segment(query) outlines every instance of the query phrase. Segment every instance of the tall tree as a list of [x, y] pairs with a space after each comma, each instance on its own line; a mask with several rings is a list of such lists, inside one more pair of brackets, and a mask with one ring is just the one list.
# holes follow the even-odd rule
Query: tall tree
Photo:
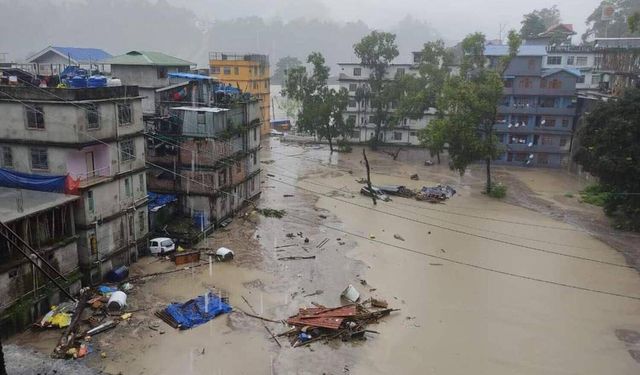
[[312, 73], [308, 74], [306, 67], [302, 66], [292, 68], [286, 78], [285, 87], [282, 92], [284, 96], [298, 101], [301, 105], [298, 115], [297, 125], [302, 130], [318, 136], [320, 140], [326, 138], [333, 153], [333, 140], [338, 137], [347, 135], [352, 131], [353, 125], [352, 121], [345, 121], [344, 115], [349, 99], [348, 90], [342, 88], [338, 91], [328, 87], [327, 82], [329, 75], [329, 69], [322, 54], [315, 52], [308, 56], [307, 62], [312, 65]]
[[626, 229], [640, 231], [640, 173], [640, 89], [628, 89], [620, 99], [602, 103], [588, 115], [585, 126], [579, 130], [577, 135], [579, 147], [576, 152], [575, 159], [587, 171], [599, 178], [599, 181], [610, 193], [605, 203], [605, 212], [615, 218], [616, 224]]
[[544, 8], [536, 10], [524, 15], [521, 22], [522, 26], [520, 30], [520, 36], [524, 39], [535, 37], [542, 33], [552, 26], [559, 24], [561, 21], [561, 17], [560, 12], [556, 5], [549, 8]]
[[395, 42], [396, 37], [395, 34], [385, 32], [373, 31], [367, 35], [354, 45], [354, 50], [355, 54], [360, 60], [362, 66], [371, 70], [371, 73], [368, 79], [371, 106], [374, 112], [373, 119], [376, 126], [375, 134], [371, 144], [373, 148], [377, 147], [379, 140], [383, 124], [388, 124], [390, 119], [391, 112], [390, 111], [390, 81], [387, 76], [389, 66], [392, 60], [396, 58], [399, 54], [398, 47]]
[[494, 127], [497, 121], [497, 107], [503, 95], [503, 75], [512, 59], [516, 56], [521, 44], [521, 40], [518, 33], [511, 29], [508, 38], [509, 52], [494, 64], [487, 64], [487, 60], [484, 55], [485, 43], [485, 36], [480, 33], [471, 34], [463, 41], [462, 46], [464, 52], [461, 68], [461, 75], [448, 78], [438, 103], [438, 109], [448, 115], [439, 121], [444, 130], [446, 141], [449, 145], [449, 152], [452, 168], [463, 174], [469, 164], [477, 160], [484, 160], [486, 165], [486, 186], [487, 192], [491, 192], [492, 187], [491, 172], [491, 162], [499, 155], [500, 149], [494, 133]]
[[[621, 37], [640, 36], [640, 30], [632, 26], [636, 21], [636, 13], [640, 12], [640, 0], [607, 0], [601, 2], [586, 20], [587, 30], [582, 36], [583, 41], [587, 41], [591, 38], [600, 37]], [[613, 7], [614, 12], [611, 20], [603, 19], [603, 10], [607, 7]]]
[[276, 64], [276, 68], [273, 75], [271, 79], [273, 83], [279, 84], [283, 84], [285, 82], [287, 73], [292, 69], [303, 65], [301, 61], [297, 57], [286, 56], [281, 58], [280, 58]]

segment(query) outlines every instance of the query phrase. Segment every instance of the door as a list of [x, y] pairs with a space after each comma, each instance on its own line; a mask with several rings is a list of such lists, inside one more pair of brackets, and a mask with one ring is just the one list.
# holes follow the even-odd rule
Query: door
[[93, 152], [86, 152], [85, 154], [87, 173], [87, 178], [93, 177], [97, 174], [95, 174], [95, 169], [94, 156]]

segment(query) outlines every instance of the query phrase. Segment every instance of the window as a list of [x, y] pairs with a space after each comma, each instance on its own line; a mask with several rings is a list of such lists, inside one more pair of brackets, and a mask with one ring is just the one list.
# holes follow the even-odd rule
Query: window
[[562, 126], [563, 128], [567, 128], [569, 125], [569, 119], [567, 118], [563, 118], [562, 121]]
[[165, 67], [158, 67], [157, 70], [157, 78], [159, 79], [163, 79], [167, 78], [167, 68]]
[[542, 165], [547, 165], [548, 163], [548, 154], [544, 153], [541, 153], [537, 155], [537, 164]]
[[354, 123], [355, 125], [356, 119], [356, 115], [349, 115], [347, 119], [348, 123]]
[[372, 116], [369, 116], [369, 123], [375, 123], [375, 118], [372, 114]]
[[131, 197], [133, 194], [132, 195], [131, 179], [132, 178], [128, 177], [124, 179], [125, 189], [125, 194], [127, 197]]
[[594, 66], [599, 69], [602, 62], [602, 56], [595, 56], [594, 59]]
[[599, 85], [601, 80], [601, 76], [596, 74], [595, 73], [592, 77], [591, 82], [592, 85]]
[[118, 120], [120, 125], [123, 125], [130, 124], [132, 120], [132, 112], [131, 103], [119, 103], [117, 104], [118, 116]]
[[359, 139], [360, 135], [360, 131], [356, 130], [357, 131], [353, 131], [351, 135], [351, 138], [355, 139]]
[[264, 87], [265, 89], [269, 87], [269, 81], [267, 80], [265, 81], [264, 82]]
[[412, 138], [413, 137], [417, 136], [417, 132], [415, 131], [410, 131], [409, 134]]
[[398, 105], [396, 100], [392, 101], [390, 106], [392, 110], [393, 109], [396, 109], [397, 108], [397, 104]]
[[531, 88], [532, 84], [532, 80], [530, 78], [526, 77], [520, 79], [520, 88]]
[[44, 118], [44, 114], [42, 106], [38, 105], [26, 105], [25, 108], [27, 124], [27, 129], [45, 129]]
[[396, 75], [396, 76], [400, 77], [404, 76], [405, 72], [405, 68], [397, 68]]
[[32, 169], [46, 170], [49, 168], [48, 163], [48, 154], [47, 149], [43, 148], [33, 148], [30, 150], [31, 158], [31, 165]]
[[355, 83], [350, 83], [349, 86], [349, 91], [351, 92], [355, 92], [357, 88], [357, 84]]
[[507, 78], [506, 80], [505, 78], [503, 83], [505, 88], [511, 88], [513, 87], [513, 83], [514, 79], [512, 78]]
[[257, 154], [255, 151], [253, 154], [253, 164], [254, 166], [257, 165]]
[[254, 128], [253, 131], [253, 137], [254, 141], [258, 141], [258, 135], [257, 128]]
[[355, 108], [356, 106], [356, 101], [353, 99], [349, 99], [348, 106], [352, 108]]
[[214, 74], [219, 74], [220, 72], [220, 67], [219, 67], [216, 66], [211, 68], [211, 73]]
[[122, 162], [131, 160], [135, 158], [135, 147], [134, 140], [121, 141], [120, 146], [121, 160]]
[[580, 84], [581, 84], [585, 83], [586, 77], [585, 79], [585, 74], [581, 74], [580, 77], [578, 77], [576, 82]]
[[547, 59], [547, 65], [561, 65], [562, 63], [562, 57], [560, 56], [548, 56]]
[[567, 59], [567, 65], [575, 65], [575, 56], [568, 56]]
[[361, 68], [354, 68], [353, 71], [353, 75], [356, 76], [361, 76], [362, 73]]
[[95, 208], [95, 204], [94, 200], [93, 191], [92, 192], [91, 190], [87, 192], [87, 205], [89, 212], [94, 212]]
[[7, 146], [3, 146], [2, 149], [2, 165], [3, 167], [12, 168], [13, 166], [13, 158], [12, 151], [11, 147]]
[[553, 137], [549, 135], [542, 135], [541, 140], [541, 144], [544, 145], [552, 145], [553, 143]]
[[128, 216], [129, 238], [133, 237], [134, 233], [134, 216]]
[[565, 137], [561, 137], [559, 142], [559, 146], [561, 147], [565, 147], [567, 143], [567, 138]]
[[576, 65], [579, 66], [587, 66], [588, 64], [588, 57], [586, 56], [578, 56], [576, 59]]
[[100, 116], [98, 110], [98, 106], [95, 104], [87, 104], [85, 107], [87, 122], [87, 130], [91, 130], [98, 129], [99, 127], [99, 122]]
[[140, 192], [144, 192], [145, 190], [144, 178], [144, 174], [140, 174], [139, 177], [139, 190]]
[[239, 75], [239, 67], [234, 67], [234, 73], [235, 75]]
[[145, 228], [145, 215], [144, 211], [139, 211], [138, 214], [138, 220], [139, 228], [139, 232], [144, 232]]
[[[221, 187], [226, 185], [227, 181], [227, 171], [228, 170], [224, 169], [218, 173], [218, 186]], [[255, 160], [255, 155], [254, 157], [254, 162]]]
[[228, 75], [232, 74], [231, 73], [231, 68], [229, 67], [224, 67], [223, 70], [223, 74]]
[[207, 125], [206, 124], [206, 113], [204, 112], [197, 112], [197, 124], [203, 126]]
[[562, 81], [561, 81], [557, 79], [554, 79], [549, 82], [549, 88], [554, 89], [561, 89], [562, 87]]
[[541, 79], [540, 82], [540, 88], [543, 89], [547, 88], [548, 87], [548, 83], [546, 79]]
[[393, 139], [396, 141], [401, 141], [402, 139], [402, 133], [400, 132], [394, 132], [393, 135]]
[[540, 123], [541, 126], [544, 127], [555, 127], [556, 123], [556, 119], [555, 118], [547, 117], [543, 117]]

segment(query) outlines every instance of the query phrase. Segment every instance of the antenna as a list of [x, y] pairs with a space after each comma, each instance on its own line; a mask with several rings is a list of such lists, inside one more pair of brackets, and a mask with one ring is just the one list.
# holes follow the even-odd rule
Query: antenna
[[499, 26], [499, 33], [498, 38], [501, 44], [502, 44], [503, 37], [504, 31], [507, 25], [503, 23], [500, 23]]

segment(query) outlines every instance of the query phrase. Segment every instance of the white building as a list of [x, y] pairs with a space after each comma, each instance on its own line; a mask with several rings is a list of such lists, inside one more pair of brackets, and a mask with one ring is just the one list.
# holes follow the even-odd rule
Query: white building
[[[342, 88], [348, 89], [350, 98], [345, 116], [354, 120], [355, 128], [348, 141], [355, 142], [366, 142], [375, 137], [376, 126], [373, 122], [374, 111], [367, 100], [356, 100], [356, 91], [368, 87], [367, 81], [372, 71], [358, 63], [339, 63], [339, 83]], [[398, 124], [388, 129], [384, 125], [380, 135], [380, 141], [384, 143], [403, 145], [419, 145], [418, 131], [425, 128], [435, 115], [435, 109], [430, 109], [423, 118], [418, 120], [404, 119]], [[413, 64], [391, 64], [387, 73], [387, 79], [392, 80], [405, 74], [417, 74]], [[393, 101], [390, 105], [392, 112], [396, 105]]]
[[598, 64], [595, 48], [588, 46], [563, 45], [561, 46], [547, 46], [547, 55], [543, 60], [543, 69], [551, 69], [555, 68], [566, 69], [576, 69], [580, 71], [581, 76], [578, 80], [576, 87], [577, 90], [591, 90], [598, 89], [600, 84], [601, 74], [594, 72]]

